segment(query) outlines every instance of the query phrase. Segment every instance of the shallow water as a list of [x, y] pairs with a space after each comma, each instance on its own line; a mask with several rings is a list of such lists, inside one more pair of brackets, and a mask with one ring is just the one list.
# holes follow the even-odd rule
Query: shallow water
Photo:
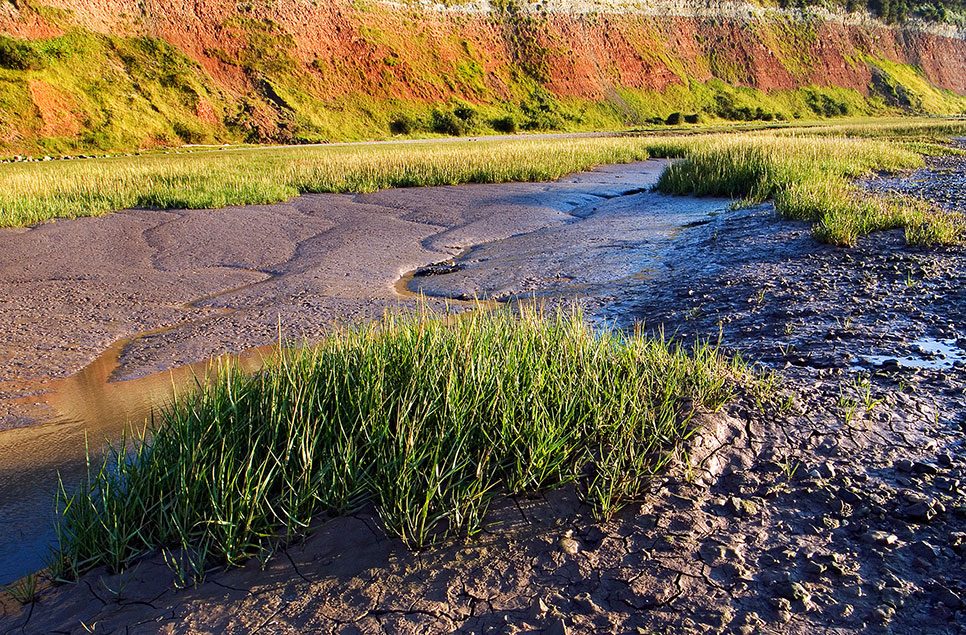
[[130, 339], [117, 343], [81, 371], [65, 379], [53, 381], [43, 386], [46, 393], [23, 400], [30, 403], [44, 424], [0, 431], [0, 584], [6, 584], [42, 567], [55, 537], [53, 526], [54, 495], [58, 487], [58, 473], [69, 489], [82, 481], [86, 473], [88, 449], [93, 457], [101, 456], [110, 441], [116, 442], [128, 431], [142, 430], [155, 410], [170, 402], [176, 391], [189, 389], [198, 381], [204, 381], [212, 369], [230, 360], [246, 371], [255, 372], [274, 351], [272, 346], [194, 364], [133, 380], [111, 381], [119, 365], [119, 356]]
[[575, 221], [520, 234], [474, 246], [455, 261], [460, 265], [453, 271], [410, 278], [407, 282], [408, 289], [434, 297], [463, 299], [482, 298], [499, 301], [554, 295], [586, 297], [631, 280], [653, 280], [661, 260], [673, 260], [673, 239], [685, 229], [705, 224], [727, 204], [723, 199], [670, 197], [650, 192], [633, 192], [580, 207], [571, 212]]
[[959, 365], [966, 364], [966, 351], [959, 345], [955, 339], [940, 339], [925, 337], [913, 342], [911, 348], [913, 352], [909, 355], [901, 357], [882, 355], [863, 355], [861, 359], [874, 366], [896, 365], [901, 368], [922, 369], [947, 369]]

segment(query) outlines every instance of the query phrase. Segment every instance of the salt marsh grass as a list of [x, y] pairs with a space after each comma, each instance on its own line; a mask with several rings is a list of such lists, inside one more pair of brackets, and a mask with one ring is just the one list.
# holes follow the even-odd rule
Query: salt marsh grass
[[478, 532], [488, 505], [498, 495], [532, 493], [573, 481], [601, 517], [640, 497], [653, 473], [666, 465], [674, 449], [693, 429], [689, 421], [694, 406], [715, 410], [730, 399], [735, 381], [746, 372], [740, 362], [725, 361], [711, 345], [684, 346], [650, 336], [589, 329], [578, 312], [478, 311], [445, 321], [425, 312], [335, 332], [317, 346], [284, 355], [253, 377], [225, 369], [217, 380], [164, 410], [130, 454], [122, 442], [77, 494], [63, 494], [54, 572], [69, 577], [102, 564], [120, 570], [146, 552], [161, 550], [179, 562], [191, 562], [196, 575], [210, 563], [234, 564], [273, 550], [305, 532], [320, 514], [341, 514], [367, 504], [374, 505], [387, 532], [418, 548], [450, 535]]
[[952, 119], [934, 118], [903, 118], [855, 120], [830, 124], [824, 122], [815, 124], [806, 128], [790, 127], [787, 134], [795, 135], [804, 132], [811, 135], [869, 138], [908, 139], [924, 139], [939, 140], [957, 136], [966, 135], [966, 118], [961, 117]]
[[741, 135], [720, 135], [705, 137], [700, 145], [692, 145], [685, 154], [685, 159], [667, 167], [657, 187], [667, 193], [728, 196], [752, 203], [773, 199], [778, 212], [787, 218], [813, 222], [814, 235], [822, 241], [845, 246], [853, 245], [860, 235], [880, 230], [904, 228], [908, 242], [924, 244], [949, 244], [962, 242], [966, 236], [966, 223], [961, 215], [932, 212], [925, 203], [907, 198], [878, 196], [854, 186], [854, 180], [878, 171], [895, 172], [923, 166], [922, 155], [899, 142], [885, 139], [760, 133]]
[[848, 181], [875, 171], [894, 171], [921, 166], [923, 153], [956, 152], [941, 140], [966, 132], [966, 122], [959, 120], [872, 121], [749, 132], [654, 136], [536, 139], [497, 138], [455, 142], [233, 149], [72, 161], [0, 164], [0, 226], [26, 226], [52, 219], [98, 215], [125, 208], [208, 208], [277, 202], [305, 193], [326, 192], [359, 193], [394, 187], [551, 180], [599, 165], [643, 160], [655, 156], [686, 159], [668, 170], [660, 184], [662, 191], [686, 194], [735, 196], [753, 201], [774, 197], [781, 214], [815, 222], [817, 238], [848, 246], [861, 233], [891, 227], [917, 227], [906, 234], [914, 241], [958, 242], [963, 239], [962, 225], [953, 214], [933, 214], [900, 201], [879, 200], [859, 193]]
[[330, 192], [368, 193], [382, 188], [480, 183], [545, 181], [600, 165], [647, 159], [646, 145], [632, 138], [569, 138], [552, 140], [502, 139], [444, 143], [380, 144], [353, 146], [259, 148], [89, 160], [7, 164], [0, 166], [0, 226], [26, 226], [53, 218], [93, 216], [131, 207], [168, 208], [208, 208], [277, 202], [305, 193]]

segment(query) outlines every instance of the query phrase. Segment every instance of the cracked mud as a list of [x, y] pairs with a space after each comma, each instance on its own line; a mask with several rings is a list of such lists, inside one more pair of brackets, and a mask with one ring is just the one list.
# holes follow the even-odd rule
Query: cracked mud
[[[868, 236], [848, 251], [817, 244], [806, 225], [779, 220], [770, 205], [726, 211], [685, 230], [639, 276], [620, 271], [579, 282], [594, 316], [627, 325], [638, 322], [681, 338], [720, 337], [723, 348], [781, 372], [778, 401], [762, 402], [750, 391], [721, 413], [704, 416], [705, 427], [680, 466], [652, 484], [650, 497], [606, 523], [595, 523], [572, 491], [552, 492], [541, 498], [508, 500], [492, 511], [483, 534], [417, 554], [384, 537], [371, 510], [322, 523], [308, 539], [266, 562], [214, 573], [200, 587], [175, 591], [172, 574], [157, 557], [120, 576], [97, 570], [73, 585], [44, 589], [31, 609], [5, 604], [1, 632], [84, 632], [82, 622], [101, 632], [331, 632], [360, 633], [681, 632], [798, 633], [831, 632], [958, 633], [966, 622], [966, 457], [963, 445], [966, 392], [966, 252], [962, 249], [923, 249], [906, 246], [896, 231]], [[491, 244], [423, 278], [453, 291], [487, 284], [479, 256]], [[514, 294], [536, 288], [522, 275], [495, 292]], [[423, 265], [446, 260], [427, 256]]]

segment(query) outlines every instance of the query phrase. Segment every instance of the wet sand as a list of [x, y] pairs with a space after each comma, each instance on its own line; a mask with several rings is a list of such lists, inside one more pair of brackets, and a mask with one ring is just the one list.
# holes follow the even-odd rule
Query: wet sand
[[[552, 293], [558, 298], [581, 297], [591, 308], [607, 303], [603, 291], [655, 264], [680, 227], [724, 208], [726, 201], [671, 198], [648, 192], [667, 162], [655, 161], [597, 169], [552, 183], [461, 186], [388, 190], [366, 195], [307, 195], [282, 204], [214, 210], [126, 211], [98, 218], [60, 221], [25, 230], [0, 230], [0, 324], [4, 324], [0, 368], [0, 431], [0, 476], [0, 584], [39, 568], [51, 537], [52, 497], [59, 471], [70, 485], [84, 476], [86, 446], [96, 454], [128, 425], [142, 426], [152, 407], [167, 400], [175, 388], [206, 372], [209, 358], [236, 353], [253, 369], [277, 341], [311, 341], [339, 322], [377, 318], [390, 308], [416, 306], [415, 291], [438, 299], [507, 298]], [[415, 269], [460, 255], [460, 270], [450, 275], [408, 277]]]

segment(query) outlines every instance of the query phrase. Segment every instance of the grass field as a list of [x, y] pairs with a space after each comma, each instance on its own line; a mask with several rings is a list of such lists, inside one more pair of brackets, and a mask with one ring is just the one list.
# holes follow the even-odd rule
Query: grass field
[[131, 207], [178, 208], [206, 208], [275, 202], [309, 192], [366, 192], [393, 187], [550, 180], [596, 165], [647, 159], [646, 147], [632, 139], [592, 138], [541, 140], [499, 138], [473, 142], [258, 148], [61, 162], [11, 164], [0, 166], [0, 226], [26, 225], [53, 218], [97, 215]]
[[773, 198], [780, 213], [788, 217], [813, 221], [818, 239], [842, 245], [852, 245], [860, 234], [884, 228], [905, 228], [910, 241], [920, 243], [952, 243], [964, 240], [963, 220], [955, 215], [931, 213], [926, 205], [904, 200], [887, 200], [860, 193], [849, 180], [877, 170], [895, 171], [922, 165], [921, 154], [951, 151], [939, 141], [954, 134], [966, 134], [966, 122], [959, 120], [891, 120], [725, 133], [543, 139], [495, 138], [460, 142], [233, 149], [74, 161], [0, 164], [0, 226], [24, 226], [57, 218], [97, 215], [132, 207], [167, 208], [207, 208], [276, 202], [309, 192], [365, 192], [391, 187], [550, 180], [598, 165], [642, 160], [652, 156], [684, 158], [662, 177], [660, 190], [682, 194], [722, 194], [754, 201]]
[[844, 246], [852, 246], [860, 235], [883, 229], [905, 229], [907, 241], [918, 244], [956, 244], [966, 239], [966, 220], [960, 215], [931, 211], [925, 202], [905, 198], [876, 196], [853, 186], [852, 180], [875, 171], [893, 172], [922, 166], [923, 160], [920, 151], [943, 152], [945, 148], [921, 139], [903, 141], [829, 136], [757, 134], [741, 136], [715, 136], [684, 150], [672, 147], [665, 153], [671, 156], [683, 156], [684, 160], [670, 166], [661, 177], [658, 188], [667, 193], [730, 196], [754, 203], [773, 198], [777, 212], [788, 218], [813, 222], [813, 234], [821, 241]]
[[101, 564], [120, 570], [145, 552], [162, 550], [188, 575], [199, 575], [207, 563], [236, 564], [271, 551], [304, 533], [319, 513], [339, 514], [369, 503], [375, 505], [386, 530], [416, 548], [448, 536], [479, 531], [488, 503], [498, 495], [532, 493], [572, 482], [603, 518], [640, 497], [652, 474], [666, 464], [679, 442], [690, 433], [691, 404], [713, 411], [729, 400], [735, 383], [747, 373], [741, 362], [722, 360], [713, 347], [699, 344], [690, 349], [653, 337], [589, 328], [578, 312], [544, 315], [536, 309], [519, 310], [479, 311], [444, 320], [426, 312], [335, 332], [319, 345], [285, 355], [251, 378], [228, 370], [208, 388], [185, 397], [163, 412], [131, 456], [123, 442], [77, 495], [63, 494], [54, 574], [69, 578]]

